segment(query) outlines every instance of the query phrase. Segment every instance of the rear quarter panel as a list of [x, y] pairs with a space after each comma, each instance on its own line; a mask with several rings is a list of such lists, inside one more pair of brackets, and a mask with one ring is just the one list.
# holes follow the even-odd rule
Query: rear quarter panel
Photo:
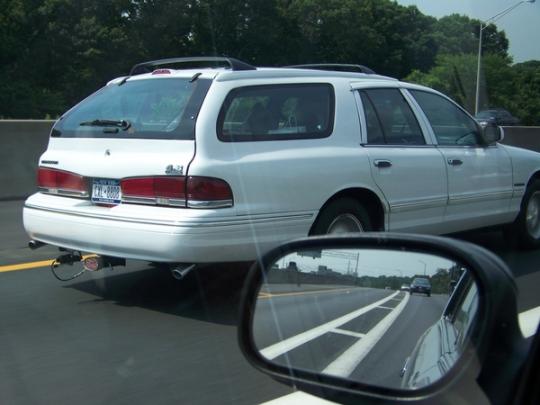
[[[368, 158], [360, 146], [360, 126], [354, 98], [347, 81], [313, 79], [303, 80], [307, 83], [330, 83], [335, 87], [336, 111], [333, 132], [328, 138], [318, 139], [246, 142], [223, 142], [218, 139], [216, 125], [222, 104], [229, 91], [236, 87], [267, 84], [269, 80], [255, 81], [215, 82], [210, 90], [199, 116], [196, 132], [196, 156], [189, 168], [189, 175], [214, 176], [226, 180], [233, 190], [236, 215], [244, 215], [306, 213], [311, 215], [313, 223], [318, 211], [329, 198], [341, 190], [353, 187], [367, 188], [382, 196], [372, 181]], [[297, 79], [273, 80], [272, 84], [285, 83], [299, 83]]]
[[517, 215], [520, 209], [521, 201], [526, 190], [527, 185], [535, 173], [540, 173], [540, 153], [517, 147], [506, 145], [499, 145], [507, 152], [511, 159], [513, 174], [513, 182], [514, 190], [511, 205], [511, 210]]

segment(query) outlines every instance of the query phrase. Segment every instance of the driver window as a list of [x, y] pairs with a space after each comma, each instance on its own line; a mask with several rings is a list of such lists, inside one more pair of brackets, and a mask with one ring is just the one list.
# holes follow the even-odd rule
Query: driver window
[[423, 91], [413, 90], [409, 90], [424, 112], [430, 123], [436, 138], [439, 145], [450, 145], [475, 146], [481, 144], [481, 140], [478, 127], [474, 120], [454, 104], [446, 99], [436, 94]]

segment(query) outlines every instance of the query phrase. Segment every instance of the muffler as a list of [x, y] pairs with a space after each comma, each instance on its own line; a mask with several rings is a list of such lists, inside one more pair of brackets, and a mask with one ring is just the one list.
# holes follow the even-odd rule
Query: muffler
[[30, 240], [28, 243], [28, 247], [32, 250], [35, 250], [43, 246], [45, 246], [45, 243], [38, 241], [34, 240]]
[[171, 271], [172, 276], [177, 280], [181, 280], [184, 279], [189, 272], [196, 268], [196, 264], [192, 264], [180, 263], [181, 264], [176, 264], [172, 266]]

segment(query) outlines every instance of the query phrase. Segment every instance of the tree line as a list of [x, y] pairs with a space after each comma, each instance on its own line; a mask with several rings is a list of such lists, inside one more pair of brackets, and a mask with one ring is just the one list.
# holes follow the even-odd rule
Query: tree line
[[[363, 64], [382, 74], [426, 84], [445, 92], [471, 110], [470, 93], [474, 88], [471, 72], [476, 65], [475, 53], [478, 45], [479, 21], [464, 16], [454, 15], [437, 19], [423, 14], [414, 6], [405, 7], [389, 0], [71, 0], [0, 0], [0, 66], [0, 118], [40, 118], [57, 116], [111, 79], [128, 73], [131, 66], [141, 61], [178, 56], [222, 55], [235, 57], [258, 66], [282, 66], [292, 64], [321, 62]], [[491, 24], [484, 31], [485, 74], [483, 81], [483, 106], [506, 107], [527, 123], [538, 122], [540, 107], [540, 67], [538, 63], [513, 65], [508, 53], [508, 41], [504, 33]]]

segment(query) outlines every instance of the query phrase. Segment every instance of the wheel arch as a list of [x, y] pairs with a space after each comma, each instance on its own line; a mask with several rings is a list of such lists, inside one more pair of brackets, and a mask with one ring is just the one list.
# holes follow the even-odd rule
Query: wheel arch
[[327, 200], [320, 209], [318, 214], [311, 227], [309, 234], [312, 234], [313, 229], [321, 214], [328, 205], [335, 201], [346, 197], [356, 199], [368, 212], [375, 231], [385, 231], [385, 217], [386, 209], [380, 197], [370, 189], [362, 187], [352, 187], [350, 188], [344, 189], [336, 193]]
[[540, 180], [540, 169], [537, 169], [529, 178], [526, 186], [528, 187], [535, 181]]

